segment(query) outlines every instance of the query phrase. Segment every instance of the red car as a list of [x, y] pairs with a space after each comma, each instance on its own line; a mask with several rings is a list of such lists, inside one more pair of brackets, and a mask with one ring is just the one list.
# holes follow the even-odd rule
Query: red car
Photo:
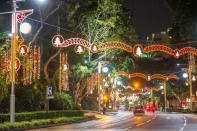
[[152, 104], [150, 104], [146, 106], [146, 111], [153, 112], [155, 112], [156, 108], [156, 106]]

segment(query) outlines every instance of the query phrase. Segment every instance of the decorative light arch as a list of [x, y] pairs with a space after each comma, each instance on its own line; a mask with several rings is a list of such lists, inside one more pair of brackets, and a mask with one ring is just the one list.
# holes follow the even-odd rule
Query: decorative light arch
[[[135, 45], [134, 47], [140, 47], [142, 51], [142, 53], [147, 53], [154, 52], [158, 51], [163, 52], [167, 54], [176, 57], [174, 58], [179, 58], [179, 57], [188, 53], [190, 53], [194, 55], [197, 55], [197, 49], [193, 47], [186, 47], [179, 49], [173, 49], [167, 46], [160, 44], [156, 44], [148, 46], [147, 46], [143, 48], [142, 45], [138, 44], [137, 45], [137, 46]], [[135, 52], [132, 53], [135, 53], [134, 55], [136, 56], [136, 54]]]
[[118, 75], [127, 76], [125, 77], [130, 78], [137, 77], [142, 78], [148, 81], [152, 80], [153, 79], [162, 79], [166, 80], [173, 79], [179, 80], [179, 77], [175, 75], [166, 75], [158, 74], [148, 75], [141, 73], [135, 73], [129, 74], [125, 72], [121, 71], [117, 72]]
[[148, 53], [158, 51], [164, 52], [170, 55], [174, 55], [174, 50], [169, 47], [163, 45], [155, 44], [157, 45], [152, 45], [144, 47], [143, 49], [143, 53]]
[[127, 44], [121, 42], [115, 41], [109, 41], [111, 42], [106, 42], [102, 44], [98, 45], [98, 50], [101, 50], [114, 48], [121, 49], [131, 53], [132, 51], [132, 47]]
[[143, 88], [143, 90], [150, 91], [158, 91], [162, 89], [154, 87], [153, 87], [149, 87], [147, 88]]

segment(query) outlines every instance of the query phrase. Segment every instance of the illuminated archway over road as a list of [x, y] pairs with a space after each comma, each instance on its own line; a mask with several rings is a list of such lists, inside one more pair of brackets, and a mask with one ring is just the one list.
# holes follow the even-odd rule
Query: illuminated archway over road
[[121, 75], [126, 77], [129, 78], [137, 77], [142, 78], [148, 81], [152, 80], [153, 79], [161, 79], [165, 80], [174, 79], [179, 80], [179, 77], [175, 75], [171, 74], [173, 75], [167, 75], [157, 74], [149, 75], [148, 73], [148, 75], [141, 73], [135, 73], [129, 74], [125, 72], [121, 71], [117, 72], [118, 75]]

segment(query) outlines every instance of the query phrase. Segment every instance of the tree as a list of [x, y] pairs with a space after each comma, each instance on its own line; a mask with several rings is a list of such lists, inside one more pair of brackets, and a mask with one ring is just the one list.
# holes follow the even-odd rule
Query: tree
[[172, 10], [173, 11], [174, 17], [172, 28], [170, 32], [170, 34], [172, 37], [172, 42], [177, 42], [184, 41], [195, 40], [197, 35], [196, 27], [197, 27], [196, 21], [197, 21], [196, 9], [197, 7], [197, 1], [195, 0], [175, 0], [177, 1], [171, 0], [166, 0], [168, 4]]
[[[0, 103], [8, 94], [8, 86], [6, 82], [5, 75], [6, 74], [1, 74], [1, 67], [0, 70]], [[0, 33], [0, 57], [1, 55], [1, 54], [7, 50], [10, 46], [9, 41], [10, 43], [10, 39], [6, 33]], [[5, 63], [0, 63], [0, 68], [2, 64], [3, 64]]]
[[73, 96], [74, 102], [74, 106], [80, 106], [82, 100], [87, 94], [88, 93], [87, 88], [87, 81], [88, 75], [89, 77], [92, 73], [94, 71], [86, 66], [84, 66], [80, 64], [76, 64], [75, 66], [74, 64], [70, 70], [70, 75], [69, 73], [70, 79], [69, 77], [70, 82], [68, 83], [70, 83], [69, 87], [71, 87], [71, 91]]

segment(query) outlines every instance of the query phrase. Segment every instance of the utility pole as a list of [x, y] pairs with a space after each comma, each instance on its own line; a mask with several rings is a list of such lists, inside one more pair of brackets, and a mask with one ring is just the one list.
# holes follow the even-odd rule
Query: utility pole
[[101, 107], [100, 103], [101, 105], [100, 101], [101, 87], [101, 79], [100, 81], [101, 73], [101, 63], [99, 60], [98, 65], [98, 111], [100, 112]]
[[17, 31], [17, 27], [16, 12], [16, 0], [14, 0], [12, 1], [13, 5], [12, 20], [12, 32], [11, 47], [11, 69], [10, 73], [11, 77], [11, 88], [10, 103], [10, 121], [11, 123], [15, 122], [15, 67], [16, 51], [16, 43]]
[[167, 106], [166, 108], [167, 102], [166, 89], [166, 80], [163, 81], [164, 93], [164, 107], [166, 109], [164, 109], [166, 113], [166, 110]]
[[191, 58], [191, 56], [192, 58], [191, 53], [189, 53], [189, 59], [188, 57], [189, 61], [188, 73], [189, 77], [188, 75], [189, 82], [190, 94], [190, 111], [194, 110], [193, 109], [193, 106], [192, 101], [193, 103], [192, 96], [193, 92], [192, 91], [192, 64], [193, 66]]

